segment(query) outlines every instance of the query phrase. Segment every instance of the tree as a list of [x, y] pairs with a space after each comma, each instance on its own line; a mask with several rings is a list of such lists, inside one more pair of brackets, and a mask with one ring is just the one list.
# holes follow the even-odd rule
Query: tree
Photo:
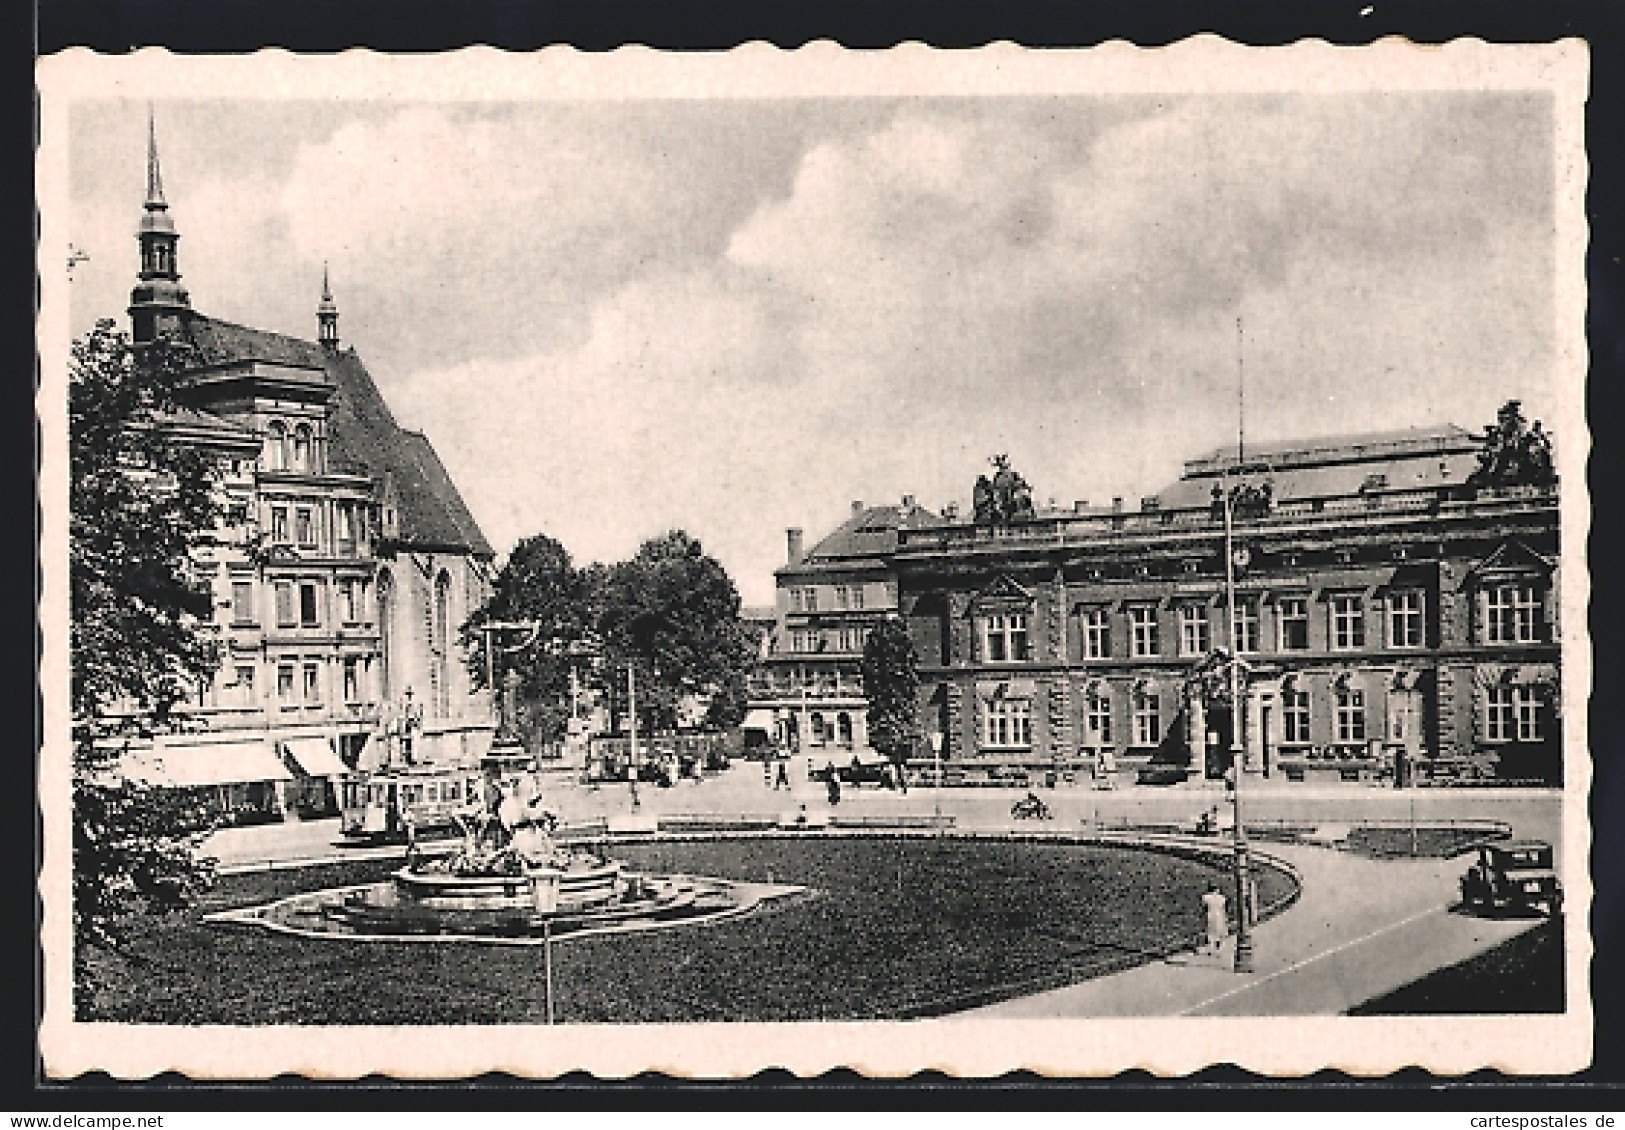
[[720, 563], [704, 553], [701, 543], [679, 529], [644, 543], [632, 559], [593, 572], [592, 597], [608, 681], [618, 685], [629, 662], [638, 665], [638, 714], [662, 729], [676, 726], [678, 703], [688, 695], [710, 699], [709, 722], [719, 726], [737, 725], [744, 713], [743, 683], [756, 654], [740, 615], [740, 599], [734, 583]]
[[213, 821], [199, 791], [155, 789], [123, 778], [117, 768], [129, 739], [173, 729], [180, 723], [175, 708], [214, 673], [217, 662], [209, 587], [196, 575], [194, 552], [214, 537], [218, 515], [217, 466], [208, 453], [175, 440], [165, 423], [180, 405], [176, 394], [192, 356], [186, 348], [163, 339], [137, 352], [109, 321], [102, 321], [72, 348], [69, 376], [70, 505], [69, 542], [74, 914], [77, 962], [94, 946], [117, 946], [130, 914], [181, 904], [212, 880], [212, 866], [195, 851]]
[[465, 623], [461, 632], [475, 686], [484, 686], [487, 678], [484, 625], [496, 621], [535, 621], [539, 626], [535, 646], [504, 657], [499, 639], [493, 665], [498, 683], [508, 668], [518, 673], [519, 735], [526, 745], [561, 738], [567, 722], [571, 650], [579, 650], [589, 637], [592, 618], [588, 577], [574, 567], [569, 553], [561, 543], [542, 533], [518, 542], [494, 580], [491, 596]]
[[863, 683], [868, 704], [867, 719], [870, 745], [900, 767], [914, 753], [921, 736], [918, 713], [919, 680], [915, 648], [903, 622], [894, 618], [881, 621], [871, 630], [865, 643], [861, 664]]
[[1553, 486], [1557, 481], [1550, 438], [1538, 420], [1531, 426], [1526, 422], [1519, 400], [1509, 400], [1498, 412], [1496, 423], [1485, 427], [1478, 456], [1479, 465], [1467, 480], [1469, 486]]

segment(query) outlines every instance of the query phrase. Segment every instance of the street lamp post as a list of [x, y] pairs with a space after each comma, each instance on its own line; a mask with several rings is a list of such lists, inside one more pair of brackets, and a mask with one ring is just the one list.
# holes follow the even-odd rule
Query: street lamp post
[[1228, 660], [1231, 709], [1231, 772], [1233, 776], [1232, 802], [1234, 807], [1233, 833], [1236, 912], [1237, 929], [1234, 968], [1237, 973], [1252, 972], [1253, 954], [1249, 916], [1249, 850], [1244, 825], [1242, 797], [1244, 772], [1241, 733], [1243, 714], [1240, 683], [1240, 663], [1236, 628], [1235, 559], [1233, 528], [1233, 499], [1227, 475], [1223, 495], [1224, 543], [1229, 654]]
[[631, 804], [634, 809], [640, 806], [638, 787], [639, 752], [638, 745], [638, 723], [636, 693], [635, 660], [628, 663], [628, 700], [630, 724], [629, 739], [629, 769]]
[[934, 791], [934, 824], [940, 834], [942, 827], [941, 794], [943, 779], [941, 760], [941, 754], [945, 735], [941, 730], [933, 730], [930, 735], [930, 742], [933, 752], [935, 786]]

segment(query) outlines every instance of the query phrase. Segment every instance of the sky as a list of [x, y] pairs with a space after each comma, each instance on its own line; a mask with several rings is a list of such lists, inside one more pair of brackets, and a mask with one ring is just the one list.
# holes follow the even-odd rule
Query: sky
[[[770, 603], [788, 526], [816, 541], [846, 518], [852, 501], [967, 505], [991, 454], [1007, 453], [1041, 503], [1148, 496], [1178, 477], [1182, 462], [1236, 439], [1239, 316], [1247, 438], [1268, 441], [1453, 423], [1478, 431], [1510, 397], [1547, 420], [1555, 410], [1553, 99], [1541, 93], [1377, 94], [578, 101], [483, 104], [260, 100], [160, 101], [154, 105], [165, 186], [194, 308], [217, 317], [313, 339], [324, 262], [329, 266], [344, 344], [355, 346], [403, 424], [427, 433], [498, 553], [535, 532], [559, 538], [579, 563], [619, 560], [667, 529], [685, 528], [728, 568], [747, 603]], [[145, 183], [146, 102], [79, 102], [71, 113], [69, 239], [86, 256], [72, 271], [71, 316], [75, 335], [105, 316], [124, 324]]]

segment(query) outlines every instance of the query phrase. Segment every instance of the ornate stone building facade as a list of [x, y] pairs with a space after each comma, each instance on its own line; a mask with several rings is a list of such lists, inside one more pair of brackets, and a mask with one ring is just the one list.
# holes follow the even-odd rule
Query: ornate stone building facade
[[854, 501], [849, 519], [807, 551], [799, 528], [787, 531], [787, 564], [776, 571], [775, 625], [768, 634], [759, 672], [753, 679], [746, 727], [769, 735], [789, 750], [817, 758], [870, 758], [860, 660], [869, 630], [877, 620], [897, 614], [897, 580], [891, 565], [899, 530], [937, 523], [941, 519], [905, 495], [900, 505], [870, 506]]
[[184, 390], [186, 409], [174, 424], [184, 435], [218, 453], [225, 475], [226, 527], [197, 564], [212, 585], [222, 657], [214, 684], [200, 688], [192, 713], [198, 733], [161, 739], [153, 753], [159, 776], [174, 783], [219, 785], [235, 806], [290, 812], [331, 807], [325, 780], [345, 768], [371, 767], [385, 761], [476, 761], [491, 740], [491, 711], [485, 695], [475, 696], [458, 639], [459, 627], [488, 593], [493, 553], [426, 437], [399, 427], [358, 354], [338, 341], [338, 312], [324, 276], [314, 341], [241, 326], [195, 312], [179, 275], [176, 230], [164, 199], [155, 142], [149, 149], [148, 195], [138, 235], [141, 264], [129, 311], [137, 349], [163, 334], [191, 346], [197, 359]]
[[[1468, 487], [1481, 443], [1459, 427], [1254, 448], [1242, 463], [1232, 451], [1189, 461], [1180, 480], [1133, 511], [1082, 506], [999, 526], [951, 521], [901, 527], [889, 562], [898, 583], [899, 607], [920, 656], [924, 729], [942, 731], [949, 763], [972, 775], [1003, 764], [1124, 772], [1161, 767], [1141, 780], [1220, 775], [1228, 768], [1234, 715], [1222, 662], [1233, 644], [1246, 670], [1238, 738], [1247, 772], [1290, 779], [1360, 779], [1485, 773], [1551, 782], [1560, 771], [1558, 504], [1556, 489]], [[1227, 624], [1222, 491], [1238, 484], [1233, 555], [1237, 578], [1234, 628]]]

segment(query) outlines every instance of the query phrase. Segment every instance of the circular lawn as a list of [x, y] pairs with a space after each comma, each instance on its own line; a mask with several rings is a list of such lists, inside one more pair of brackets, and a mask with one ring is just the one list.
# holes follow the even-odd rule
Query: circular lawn
[[[614, 845], [610, 852], [634, 869], [797, 884], [809, 891], [739, 919], [648, 932], [574, 938], [554, 946], [555, 1011], [559, 1022], [771, 1021], [902, 1018], [939, 1015], [1112, 972], [1194, 944], [1202, 928], [1200, 897], [1211, 880], [1228, 887], [1228, 871], [1206, 862], [1130, 847], [958, 838], [765, 838]], [[385, 878], [398, 862], [368, 861], [224, 878], [197, 909], [140, 921], [124, 956], [92, 955], [85, 969], [90, 988], [77, 1003], [81, 1019], [194, 1024], [399, 1024], [536, 1023], [546, 1019], [542, 949], [467, 943], [360, 942], [285, 936], [253, 927], [204, 924], [203, 912], [264, 902], [290, 893]], [[1260, 905], [1270, 905], [1291, 889], [1291, 879], [1269, 867], [1260, 867]]]

